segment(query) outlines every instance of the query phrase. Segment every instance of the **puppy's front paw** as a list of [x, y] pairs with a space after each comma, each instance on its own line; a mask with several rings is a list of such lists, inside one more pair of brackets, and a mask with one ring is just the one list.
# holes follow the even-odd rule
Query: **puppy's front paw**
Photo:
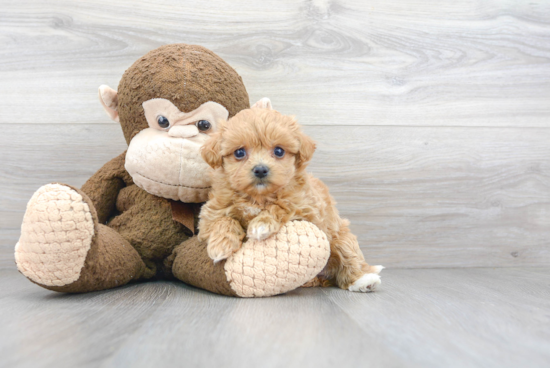
[[381, 286], [381, 280], [379, 275], [374, 273], [369, 273], [365, 274], [351, 285], [349, 286], [348, 290], [356, 292], [369, 292], [374, 291]]
[[248, 227], [247, 234], [248, 238], [256, 240], [263, 240], [278, 232], [281, 226], [275, 219], [268, 217], [255, 217], [250, 223]]
[[216, 263], [222, 260], [226, 259], [230, 256], [235, 252], [241, 248], [242, 242], [238, 237], [233, 234], [221, 234], [214, 237], [212, 235], [208, 241], [207, 250], [208, 256]]

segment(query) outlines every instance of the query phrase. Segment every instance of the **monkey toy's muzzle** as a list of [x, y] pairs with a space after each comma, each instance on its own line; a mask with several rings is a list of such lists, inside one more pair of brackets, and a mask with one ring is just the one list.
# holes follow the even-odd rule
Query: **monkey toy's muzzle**
[[157, 130], [149, 128], [142, 131], [133, 138], [130, 144], [126, 155], [125, 168], [132, 177], [136, 185], [154, 195], [175, 200], [179, 200], [188, 203], [198, 203], [206, 201], [211, 185], [209, 172], [211, 169], [209, 165], [205, 163], [200, 154], [200, 149], [205, 138], [202, 134], [188, 139], [169, 136], [167, 132]]

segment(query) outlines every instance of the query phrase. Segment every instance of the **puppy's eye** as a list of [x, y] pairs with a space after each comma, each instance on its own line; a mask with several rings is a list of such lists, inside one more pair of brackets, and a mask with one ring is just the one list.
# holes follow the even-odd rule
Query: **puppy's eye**
[[236, 150], [235, 149], [234, 154], [235, 158], [239, 160], [243, 159], [246, 155], [246, 150], [244, 148], [240, 148]]
[[286, 151], [282, 148], [277, 146], [277, 147], [274, 148], [273, 152], [276, 157], [281, 158], [284, 156], [285, 152]]
[[170, 122], [169, 121], [166, 117], [162, 116], [158, 116], [157, 118], [157, 122], [160, 127], [163, 128], [168, 128], [170, 126]]
[[197, 128], [201, 131], [207, 131], [211, 128], [211, 124], [209, 121], [205, 120], [199, 120], [196, 124]]

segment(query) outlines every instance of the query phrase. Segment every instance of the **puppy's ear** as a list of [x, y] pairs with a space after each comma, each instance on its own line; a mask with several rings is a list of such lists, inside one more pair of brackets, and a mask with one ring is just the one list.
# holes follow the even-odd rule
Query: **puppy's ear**
[[223, 159], [220, 153], [221, 130], [211, 135], [201, 148], [201, 155], [205, 162], [214, 169], [221, 167], [223, 163]]
[[257, 108], [271, 110], [273, 109], [272, 104], [269, 98], [265, 97], [255, 103], [251, 108]]
[[300, 148], [297, 154], [296, 161], [296, 166], [299, 168], [305, 164], [310, 161], [316, 148], [316, 143], [309, 137], [302, 133], [301, 132], [300, 139]]

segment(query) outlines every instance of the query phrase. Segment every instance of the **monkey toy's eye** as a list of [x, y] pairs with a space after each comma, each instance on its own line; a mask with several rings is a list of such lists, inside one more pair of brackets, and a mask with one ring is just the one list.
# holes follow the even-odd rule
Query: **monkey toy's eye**
[[246, 150], [244, 148], [240, 148], [236, 150], [235, 149], [234, 154], [235, 158], [239, 160], [243, 159], [246, 155]]
[[166, 117], [162, 116], [158, 116], [157, 121], [158, 125], [162, 128], [168, 128], [170, 126], [170, 122], [169, 121]]
[[196, 124], [197, 128], [201, 131], [207, 131], [211, 128], [211, 124], [209, 121], [205, 120], [199, 120]]
[[274, 148], [273, 152], [276, 157], [281, 158], [284, 156], [285, 152], [286, 151], [282, 148], [277, 146], [277, 147]]

